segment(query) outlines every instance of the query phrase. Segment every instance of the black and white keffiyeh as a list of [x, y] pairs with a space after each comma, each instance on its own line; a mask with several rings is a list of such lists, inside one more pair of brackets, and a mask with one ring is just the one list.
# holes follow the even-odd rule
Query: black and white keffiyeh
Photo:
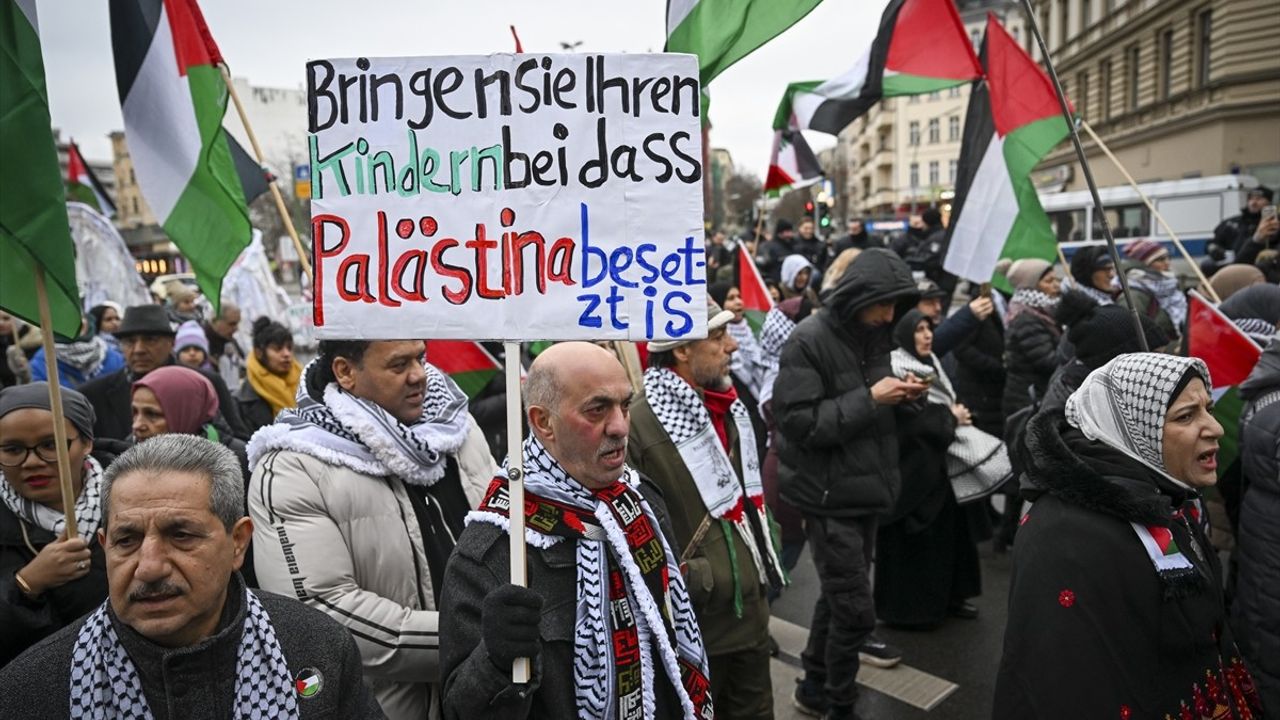
[[[534, 435], [525, 439], [523, 464], [526, 505], [536, 497], [577, 510], [595, 519], [576, 540], [577, 600], [574, 647], [576, 717], [585, 720], [621, 720], [613, 635], [617, 623], [609, 596], [610, 563], [615, 563], [621, 570], [633, 617], [638, 634], [642, 682], [640, 704], [630, 703], [628, 716], [654, 718], [656, 667], [661, 667], [679, 699], [685, 720], [702, 720], [681, 676], [694, 669], [705, 679], [708, 668], [702, 637], [675, 554], [657, 532], [665, 555], [666, 597], [655, 597], [646, 583], [616, 513], [605, 500], [569, 477]], [[659, 528], [658, 517], [636, 489], [638, 475], [626, 466], [620, 481], [626, 488], [627, 507], [640, 509], [652, 528]], [[487, 497], [480, 509], [467, 514], [466, 523], [486, 522], [510, 531], [507, 515], [489, 510], [491, 497]], [[571, 538], [539, 530], [526, 522], [525, 539], [532, 546], [546, 548]], [[508, 476], [504, 467], [494, 484], [505, 483]], [[697, 704], [708, 710], [711, 704], [703, 697]]]
[[1081, 431], [1088, 439], [1103, 443], [1127, 455], [1181, 487], [1186, 488], [1185, 484], [1168, 474], [1164, 467], [1162, 439], [1166, 413], [1172, 394], [1187, 371], [1192, 368], [1201, 376], [1207, 388], [1213, 388], [1208, 369], [1203, 360], [1155, 353], [1132, 353], [1119, 356], [1091, 373], [1067, 401], [1065, 411], [1067, 422]]
[[[79, 631], [72, 653], [70, 679], [70, 718], [89, 720], [150, 720], [153, 716], [144, 694], [137, 668], [122, 645], [109, 616], [107, 601], [88, 617]], [[298, 704], [294, 683], [269, 617], [256, 596], [245, 588], [246, 613], [237, 656], [234, 715], [236, 719], [280, 718], [295, 719], [299, 717]]]
[[1052, 314], [1059, 302], [1059, 298], [1051, 296], [1035, 288], [1023, 288], [1015, 291], [1010, 300], [1010, 316], [1017, 315], [1021, 308], [1030, 308], [1038, 310], [1046, 314]]
[[743, 478], [739, 480], [730, 459], [716, 433], [706, 406], [693, 388], [673, 371], [663, 368], [649, 368], [644, 375], [645, 398], [685, 464], [711, 517], [729, 523], [749, 550], [760, 578], [784, 585], [782, 566], [772, 541], [753, 429], [747, 410], [741, 400], [734, 400], [728, 412], [737, 429], [739, 454]]
[[1112, 294], [1098, 289], [1090, 285], [1076, 283], [1072, 286], [1074, 290], [1086, 295], [1095, 301], [1099, 306], [1105, 306], [1114, 304], [1114, 298]]
[[763, 368], [760, 392], [757, 397], [762, 408], [771, 399], [774, 384], [779, 372], [779, 362], [782, 348], [797, 325], [785, 312], [775, 305], [766, 315], [759, 340]]
[[55, 353], [58, 360], [67, 364], [83, 373], [85, 378], [92, 378], [96, 376], [104, 361], [108, 347], [107, 343], [101, 336], [95, 336], [85, 340], [66, 343], [59, 343], [55, 345]]
[[731, 322], [726, 325], [726, 331], [735, 341], [739, 348], [731, 355], [730, 373], [749, 389], [753, 397], [758, 398], [766, 370], [761, 347], [749, 323], [745, 319], [737, 322]]
[[926, 396], [929, 402], [939, 403], [950, 406], [957, 402], [956, 395], [947, 375], [934, 355], [929, 355], [929, 362], [925, 362], [902, 348], [896, 348], [890, 353], [891, 368], [894, 376], [902, 380], [909, 373], [919, 378], [932, 376], [936, 379], [930, 384]]
[[[103, 468], [93, 456], [87, 456], [84, 465], [83, 485], [74, 507], [79, 535], [93, 539], [101, 523], [101, 487]], [[65, 513], [19, 496], [0, 471], [0, 498], [15, 515], [27, 522], [59, 536], [65, 530], [66, 518]]]
[[324, 389], [322, 403], [308, 393], [308, 380], [319, 365], [313, 360], [304, 371], [297, 395], [297, 407], [281, 411], [272, 425], [265, 426], [254, 435], [248, 447], [249, 464], [255, 465], [260, 457], [270, 451], [280, 449], [292, 450], [369, 475], [398, 477], [406, 482], [429, 487], [444, 476], [448, 456], [460, 449], [468, 434], [470, 420], [466, 395], [450, 377], [426, 362], [426, 385], [422, 417], [412, 425], [403, 424], [374, 402], [357, 397], [330, 382]]
[[1156, 300], [1160, 308], [1164, 310], [1176, 328], [1182, 328], [1188, 314], [1188, 302], [1180, 287], [1176, 275], [1160, 273], [1148, 268], [1134, 268], [1129, 275], [1130, 285], [1151, 294]]

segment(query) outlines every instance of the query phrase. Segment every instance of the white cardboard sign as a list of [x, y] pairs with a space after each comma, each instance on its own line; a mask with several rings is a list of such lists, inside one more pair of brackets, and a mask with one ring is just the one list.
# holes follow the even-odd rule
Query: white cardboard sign
[[642, 340], [704, 337], [706, 328], [705, 259], [702, 237], [702, 162], [698, 70], [695, 56], [674, 54], [497, 54], [488, 56], [326, 59], [307, 63], [315, 289], [314, 324], [318, 338], [433, 338], [525, 340]]

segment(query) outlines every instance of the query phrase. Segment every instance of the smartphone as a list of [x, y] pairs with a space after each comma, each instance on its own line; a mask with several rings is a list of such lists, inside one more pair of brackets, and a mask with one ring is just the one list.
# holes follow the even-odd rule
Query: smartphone
[[1261, 210], [1260, 217], [1263, 220], [1276, 217], [1277, 213], [1277, 208], [1273, 205], [1267, 205]]
[[920, 383], [927, 385], [931, 385], [936, 379], [937, 375], [925, 375], [917, 378]]
[[980, 284], [979, 292], [979, 296], [985, 298], [990, 298], [991, 294], [992, 286], [990, 282]]

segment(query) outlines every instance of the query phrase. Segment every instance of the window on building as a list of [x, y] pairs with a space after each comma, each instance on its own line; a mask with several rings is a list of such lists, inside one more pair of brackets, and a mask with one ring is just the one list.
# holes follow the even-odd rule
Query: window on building
[[1208, 86], [1210, 77], [1211, 61], [1211, 46], [1212, 12], [1209, 8], [1196, 15], [1195, 38], [1196, 85], [1203, 88]]
[[1081, 33], [1086, 32], [1088, 28], [1092, 25], [1093, 20], [1092, 13], [1092, 4], [1093, 0], [1082, 0], [1081, 9], [1081, 24], [1080, 31]]
[[975, 49], [979, 47], [981, 41], [982, 35], [981, 30], [975, 28], [970, 31], [970, 38], [973, 45]]
[[136, 185], [136, 177], [132, 166], [129, 171], [129, 185]]
[[1126, 84], [1125, 88], [1126, 96], [1126, 110], [1131, 111], [1137, 110], [1139, 103], [1140, 55], [1140, 45], [1134, 44], [1127, 48], [1125, 52], [1126, 64]]
[[909, 186], [914, 189], [919, 187], [919, 162], [912, 162], [909, 166]]
[[1077, 74], [1076, 86], [1077, 90], [1074, 100], [1076, 113], [1083, 119], [1088, 117], [1090, 100], [1089, 93], [1089, 74], [1086, 70]]
[[948, 96], [951, 98], [957, 98], [961, 97], [962, 91], [962, 86], [956, 85], [949, 88]]
[[[1039, 24], [1040, 32], [1045, 43], [1051, 52], [1056, 46], [1053, 40], [1054, 36], [1051, 32], [1050, 19], [1051, 19], [1050, 4], [1049, 0], [1043, 0], [1041, 10]], [[1043, 61], [1043, 57], [1039, 58]]]
[[928, 94], [928, 98], [931, 102], [934, 101], [939, 100], [941, 97], [940, 91], [934, 91]]
[[920, 95], [909, 95], [908, 98], [908, 104], [916, 104], [920, 102]]
[[1014, 27], [1011, 31], [1012, 36], [1015, 43], [1021, 46], [1022, 42], [1021, 37], [1021, 31], [1020, 27]]
[[1070, 31], [1071, 9], [1071, 4], [1070, 0], [1059, 0], [1059, 4], [1060, 16], [1059, 21], [1060, 25], [1059, 40], [1060, 45], [1064, 45], [1072, 35]]
[[920, 123], [917, 121], [911, 121], [909, 124], [909, 146], [920, 146], [921, 131], [920, 133]]
[[949, 184], [954, 185], [956, 181], [958, 168], [958, 159], [949, 159], [948, 182]]
[[1111, 106], [1111, 96], [1112, 68], [1110, 59], [1105, 59], [1100, 63], [1099, 74], [1101, 116], [1104, 121], [1110, 120], [1112, 111]]
[[928, 166], [929, 182], [930, 187], [940, 185], [939, 162], [937, 161], [930, 161]]
[[132, 214], [136, 216], [140, 213], [138, 200], [136, 196], [131, 198]]
[[1157, 71], [1158, 75], [1157, 90], [1160, 100], [1166, 100], [1170, 97], [1172, 76], [1172, 55], [1173, 31], [1170, 27], [1160, 31], [1157, 42], [1158, 55]]
[[940, 142], [940, 122], [938, 118], [933, 118], [928, 121], [928, 140], [931, 145]]
[[885, 132], [878, 134], [877, 150], [885, 150], [889, 149], [889, 133]]
[[960, 138], [960, 118], [954, 115], [949, 118], [948, 125], [948, 135], [949, 141], [958, 141]]

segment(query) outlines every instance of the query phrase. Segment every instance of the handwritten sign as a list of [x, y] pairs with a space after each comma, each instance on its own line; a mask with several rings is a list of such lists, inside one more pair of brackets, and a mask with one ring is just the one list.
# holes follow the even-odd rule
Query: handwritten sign
[[500, 54], [488, 56], [329, 59], [308, 62], [307, 73], [315, 292], [313, 319], [319, 338], [617, 339], [637, 340], [703, 337], [706, 328], [705, 257], [702, 240], [702, 168], [698, 67], [692, 55]]

